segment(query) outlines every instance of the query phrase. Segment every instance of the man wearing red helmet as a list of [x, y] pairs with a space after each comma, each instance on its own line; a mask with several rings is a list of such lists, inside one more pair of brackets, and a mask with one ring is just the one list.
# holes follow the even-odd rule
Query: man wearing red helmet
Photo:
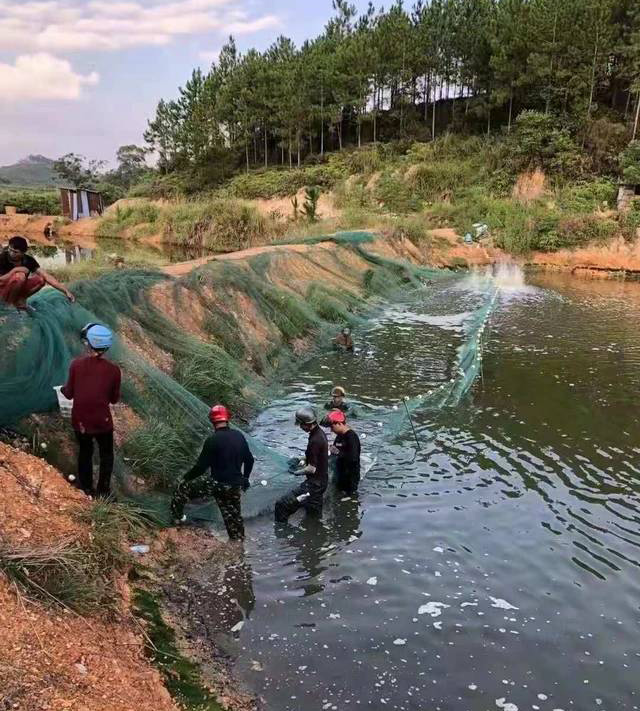
[[211, 409], [209, 417], [214, 427], [214, 433], [207, 438], [197, 462], [186, 475], [174, 494], [171, 505], [173, 517], [178, 522], [184, 522], [184, 507], [190, 499], [213, 498], [218, 505], [230, 540], [244, 540], [244, 526], [241, 510], [241, 492], [247, 490], [250, 485], [249, 479], [254, 465], [254, 458], [242, 433], [229, 427], [231, 415], [228, 409], [220, 404]]
[[352, 495], [357, 491], [360, 479], [360, 467], [361, 445], [358, 435], [347, 424], [345, 413], [340, 410], [332, 410], [324, 419], [322, 424], [330, 427], [336, 438], [330, 449], [332, 454], [337, 455], [336, 464], [336, 485], [339, 490]]

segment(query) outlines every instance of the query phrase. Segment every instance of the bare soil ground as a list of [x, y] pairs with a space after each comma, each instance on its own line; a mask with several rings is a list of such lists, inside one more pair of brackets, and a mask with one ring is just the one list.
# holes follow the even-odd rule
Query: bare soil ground
[[[285, 221], [293, 217], [293, 212], [292, 197], [279, 197], [268, 199], [261, 199], [246, 201], [254, 206], [262, 214], [266, 216], [272, 216], [282, 221]], [[318, 203], [318, 215], [320, 219], [332, 219], [339, 218], [342, 214], [340, 210], [335, 207], [332, 194], [323, 192], [320, 197]], [[301, 209], [305, 201], [305, 190], [301, 189], [296, 195], [298, 202], [299, 209]]]
[[[119, 612], [114, 618], [80, 617], [61, 608], [30, 602], [0, 573], [0, 708], [30, 711], [177, 711], [159, 675], [146, 659], [140, 628], [129, 612], [124, 580]], [[0, 541], [9, 546], [26, 546], [50, 545], [66, 541], [85, 541], [91, 534], [89, 528], [74, 516], [74, 511], [90, 505], [85, 496], [69, 486], [59, 473], [43, 461], [0, 442], [0, 484], [3, 493], [0, 499]]]

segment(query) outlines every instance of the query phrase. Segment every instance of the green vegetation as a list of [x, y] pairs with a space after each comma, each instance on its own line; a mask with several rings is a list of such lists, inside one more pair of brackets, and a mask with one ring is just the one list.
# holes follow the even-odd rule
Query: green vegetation
[[223, 711], [221, 707], [214, 696], [205, 686], [200, 668], [181, 654], [177, 645], [175, 633], [164, 621], [158, 601], [148, 590], [137, 589], [134, 596], [134, 610], [137, 616], [145, 621], [147, 634], [145, 648], [147, 654], [160, 671], [169, 691], [185, 711]]
[[58, 190], [32, 188], [4, 187], [0, 186], [0, 214], [4, 214], [6, 205], [14, 206], [17, 208], [17, 212], [22, 214], [45, 215], [61, 215], [61, 209], [60, 196]]
[[101, 220], [96, 234], [101, 237], [125, 237], [133, 238], [160, 233], [165, 241], [186, 246], [204, 247], [212, 251], [230, 251], [242, 249], [253, 244], [263, 244], [271, 241], [282, 233], [283, 229], [274, 218], [262, 215], [251, 205], [242, 201], [210, 197], [197, 200], [181, 202], [160, 206], [143, 201], [125, 206], [117, 206]]
[[148, 531], [152, 521], [145, 511], [132, 505], [102, 501], [94, 504], [91, 508], [78, 510], [77, 518], [90, 526], [91, 534], [88, 540], [41, 547], [13, 546], [6, 543], [0, 544], [0, 569], [22, 594], [32, 599], [51, 604], [60, 605], [82, 614], [109, 611], [114, 611], [118, 597], [115, 587], [117, 574], [126, 569], [130, 559], [125, 549], [126, 542]]
[[630, 184], [640, 185], [640, 140], [631, 142], [621, 155], [620, 160], [623, 182]]
[[[638, 131], [640, 74], [640, 9], [628, 0], [565, 0], [560, 4], [541, 0], [447, 0], [417, 3], [412, 9], [397, 0], [379, 11], [371, 4], [361, 16], [347, 0], [335, 0], [333, 14], [321, 35], [297, 47], [287, 37], [279, 37], [264, 53], [252, 49], [241, 55], [231, 38], [207, 73], [196, 68], [174, 101], [161, 100], [144, 136], [150, 148], [158, 153], [160, 173], [181, 176], [186, 194], [222, 183], [234, 169], [280, 165], [299, 170], [235, 181], [236, 194], [248, 198], [292, 193], [310, 183], [327, 187], [332, 178], [326, 152], [366, 143], [424, 141], [451, 133], [493, 135], [511, 131], [517, 116], [527, 116], [530, 132], [521, 131], [519, 145], [512, 146], [514, 169], [522, 168], [532, 155], [549, 172], [563, 172], [568, 178], [589, 165], [598, 171], [610, 169], [597, 153], [603, 141], [618, 145], [616, 155]], [[576, 146], [587, 149], [588, 162], [576, 161]], [[305, 171], [316, 171], [313, 181], [300, 175]], [[375, 153], [358, 156], [363, 159], [377, 158]]]

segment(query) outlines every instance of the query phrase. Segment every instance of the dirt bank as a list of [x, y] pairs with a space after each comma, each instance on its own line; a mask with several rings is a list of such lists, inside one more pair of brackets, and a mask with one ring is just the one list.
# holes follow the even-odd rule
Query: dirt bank
[[[182, 670], [189, 669], [188, 682], [203, 698], [217, 698], [228, 711], [245, 711], [256, 708], [255, 701], [237, 688], [229, 673], [229, 653], [223, 650], [207, 663], [200, 688], [193, 687], [198, 669], [185, 658], [163, 675], [149, 661], [152, 631], [132, 608], [139, 593], [131, 589], [124, 575], [118, 579], [114, 604], [82, 616], [59, 604], [37, 600], [3, 571], [7, 555], [19, 551], [49, 551], [57, 546], [75, 544], [83, 551], [97, 534], [87, 522], [87, 513], [94, 504], [69, 485], [58, 471], [39, 458], [0, 442], [0, 523], [0, 708], [32, 711], [179, 711], [166, 686], [167, 675], [180, 688]], [[146, 542], [151, 544], [151, 553], [143, 559], [144, 588], [157, 596], [166, 588], [172, 608], [179, 612], [188, 599], [173, 582], [174, 576], [199, 576], [204, 568], [211, 584], [228, 579], [228, 570], [239, 564], [239, 552], [201, 530], [169, 530], [155, 534], [149, 531]], [[174, 656], [199, 649], [188, 629], [186, 635], [179, 635]], [[226, 597], [221, 594], [217, 620], [223, 620]], [[230, 633], [232, 626], [220, 624], [219, 634]]]
[[562, 250], [551, 253], [536, 253], [526, 260], [527, 265], [532, 267], [556, 270], [570, 271], [577, 276], [585, 276], [599, 278], [607, 278], [624, 273], [640, 275], [640, 241], [629, 242], [619, 238], [604, 245], [600, 244], [589, 245], [575, 250]]
[[[44, 709], [55, 711], [131, 711], [173, 711], [177, 710], [155, 669], [151, 667], [144, 654], [144, 642], [140, 627], [131, 616], [128, 600], [129, 592], [125, 580], [120, 581], [121, 594], [116, 613], [82, 617], [57, 605], [31, 602], [21, 589], [0, 572], [0, 708], [40, 711]], [[89, 526], [78, 517], [78, 512], [91, 505], [84, 496], [68, 485], [57, 471], [41, 460], [0, 443], [0, 543], [3, 550], [34, 549], [72, 542], [84, 546], [92, 534]]]
[[57, 239], [70, 242], [77, 246], [89, 248], [95, 246], [95, 235], [99, 222], [99, 218], [84, 218], [68, 224], [61, 224], [60, 216], [48, 216], [18, 214], [14, 215], [0, 215], [0, 243], [14, 235], [21, 235], [27, 237], [31, 242], [41, 245], [49, 245], [53, 243], [45, 235], [45, 228], [49, 225], [54, 225], [56, 231]]

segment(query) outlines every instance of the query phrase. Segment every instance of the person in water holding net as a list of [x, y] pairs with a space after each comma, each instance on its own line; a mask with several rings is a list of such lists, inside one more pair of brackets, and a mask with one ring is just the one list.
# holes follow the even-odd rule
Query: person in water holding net
[[350, 406], [346, 401], [346, 392], [344, 388], [340, 386], [335, 386], [331, 392], [331, 398], [325, 405], [325, 410], [340, 410], [345, 413], [349, 411]]
[[351, 335], [351, 331], [349, 327], [344, 327], [339, 335], [333, 339], [333, 345], [335, 349], [350, 352], [354, 352], [354, 343]]
[[285, 523], [289, 517], [303, 507], [308, 514], [318, 516], [322, 513], [323, 499], [328, 483], [328, 442], [325, 434], [318, 424], [317, 416], [315, 410], [308, 406], [296, 411], [295, 422], [309, 436], [304, 460], [292, 460], [290, 467], [291, 473], [296, 476], [305, 477], [305, 481], [275, 503], [275, 520], [279, 523]]
[[360, 472], [361, 444], [358, 435], [347, 423], [345, 413], [337, 409], [331, 411], [322, 422], [322, 426], [328, 426], [336, 436], [334, 441], [330, 448], [331, 455], [336, 456], [335, 467], [335, 484], [339, 491], [352, 495], [356, 493], [360, 480]]
[[0, 300], [17, 309], [31, 314], [36, 310], [27, 304], [27, 300], [48, 284], [65, 295], [72, 302], [76, 301], [74, 295], [62, 284], [41, 268], [35, 258], [28, 254], [28, 242], [24, 237], [16, 236], [10, 238], [8, 246], [0, 251]]
[[239, 431], [228, 427], [232, 415], [224, 405], [215, 405], [211, 410], [209, 416], [215, 432], [207, 438], [197, 462], [185, 476], [175, 492], [171, 504], [172, 515], [176, 523], [183, 523], [186, 519], [184, 508], [189, 500], [203, 498], [214, 499], [218, 505], [230, 540], [243, 540], [245, 534], [241, 508], [241, 493], [250, 488], [250, 478], [254, 464], [254, 459], [244, 435]]
[[[78, 460], [78, 472], [79, 486], [87, 495], [103, 497], [109, 496], [114, 460], [114, 443], [113, 432], [114, 428], [110, 406], [120, 400], [121, 372], [119, 367], [104, 357], [113, 344], [113, 335], [110, 329], [100, 324], [90, 323], [81, 330], [81, 337], [87, 348], [88, 353], [72, 361], [67, 382], [61, 392], [68, 400], [73, 400], [72, 415], [72, 424], [79, 447]], [[100, 459], [98, 489], [94, 491], [93, 472], [94, 441], [97, 442]]]

